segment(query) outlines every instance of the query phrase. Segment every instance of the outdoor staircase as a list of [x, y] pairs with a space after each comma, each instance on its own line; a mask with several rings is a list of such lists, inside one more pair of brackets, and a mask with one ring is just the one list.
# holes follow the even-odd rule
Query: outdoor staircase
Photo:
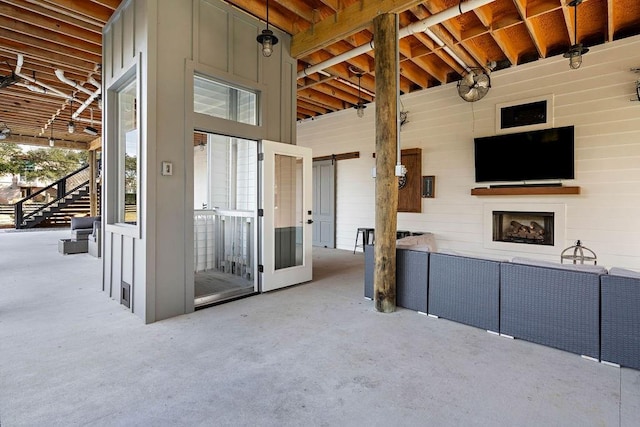
[[[14, 205], [15, 229], [26, 229], [38, 227], [55, 227], [69, 225], [73, 216], [86, 216], [90, 214], [89, 166], [86, 165], [52, 184], [21, 200]], [[32, 203], [38, 198], [52, 193], [56, 195], [52, 200], [46, 203]], [[97, 199], [99, 204], [99, 192]]]

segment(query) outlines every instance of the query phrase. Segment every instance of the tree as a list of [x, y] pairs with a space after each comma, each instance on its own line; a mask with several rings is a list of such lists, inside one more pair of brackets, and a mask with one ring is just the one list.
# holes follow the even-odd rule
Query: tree
[[72, 172], [80, 168], [82, 165], [87, 163], [87, 152], [81, 152], [70, 150], [52, 148], [50, 149], [38, 149], [29, 151], [24, 154], [26, 163], [34, 165], [33, 170], [26, 170], [25, 175], [29, 181], [39, 179], [46, 181], [55, 181]]
[[15, 175], [22, 173], [23, 162], [18, 158], [23, 154], [21, 148], [14, 144], [4, 143], [0, 145], [0, 175], [10, 174]]
[[54, 148], [46, 149], [37, 149], [26, 151], [20, 146], [13, 144], [0, 144], [0, 174], [9, 174], [16, 175], [20, 174], [27, 181], [31, 181], [39, 179], [46, 181], [53, 182], [78, 169], [83, 165], [87, 163], [88, 154], [84, 151], [67, 150]]

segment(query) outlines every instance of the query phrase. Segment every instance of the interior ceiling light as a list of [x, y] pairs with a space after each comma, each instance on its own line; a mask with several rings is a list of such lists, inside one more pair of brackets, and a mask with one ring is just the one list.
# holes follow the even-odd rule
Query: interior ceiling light
[[50, 147], [54, 147], [55, 143], [55, 141], [53, 137], [53, 127], [54, 121], [52, 121], [50, 125], [50, 137], [48, 141]]
[[257, 36], [257, 42], [262, 45], [262, 52], [264, 57], [270, 57], [273, 51], [273, 46], [278, 43], [278, 39], [270, 29], [269, 31], [269, 1], [267, 0], [266, 5], [266, 29], [262, 30], [261, 34]]
[[73, 121], [73, 116], [72, 118], [73, 110], [73, 95], [72, 95], [70, 103], [70, 120], [68, 123], [68, 132], [69, 134], [73, 134], [75, 131], [75, 124]]
[[356, 105], [353, 107], [357, 110], [357, 115], [360, 119], [364, 117], [364, 109], [367, 107], [365, 106], [361, 96], [361, 78], [363, 74], [362, 70], [350, 68], [350, 71], [354, 72], [355, 74], [358, 78], [358, 101]]
[[578, 43], [577, 36], [577, 6], [584, 0], [571, 0], [567, 5], [574, 8], [574, 43], [569, 50], [563, 56], [570, 59], [570, 69], [578, 69], [582, 63], [582, 55], [587, 53], [589, 49], [585, 47], [580, 43]]
[[93, 126], [93, 110], [94, 109], [90, 108], [90, 114], [91, 114], [90, 118], [91, 122], [91, 126], [89, 126], [85, 127], [83, 131], [88, 134], [93, 136], [97, 136], [98, 135], [98, 131]]

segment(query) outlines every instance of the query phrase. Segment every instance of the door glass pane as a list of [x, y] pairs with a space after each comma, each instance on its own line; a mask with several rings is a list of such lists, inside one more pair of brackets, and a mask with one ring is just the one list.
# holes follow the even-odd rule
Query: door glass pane
[[275, 193], [274, 204], [275, 247], [274, 252], [276, 270], [301, 265], [303, 261], [303, 177], [302, 173], [303, 159], [298, 157], [276, 154], [275, 159], [274, 193]]

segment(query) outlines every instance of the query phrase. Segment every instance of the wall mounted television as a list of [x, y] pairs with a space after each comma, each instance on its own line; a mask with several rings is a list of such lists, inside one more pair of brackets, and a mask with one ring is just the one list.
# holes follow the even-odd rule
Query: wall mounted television
[[475, 151], [475, 174], [476, 182], [517, 182], [574, 179], [574, 126], [564, 127], [476, 138], [474, 139]]

